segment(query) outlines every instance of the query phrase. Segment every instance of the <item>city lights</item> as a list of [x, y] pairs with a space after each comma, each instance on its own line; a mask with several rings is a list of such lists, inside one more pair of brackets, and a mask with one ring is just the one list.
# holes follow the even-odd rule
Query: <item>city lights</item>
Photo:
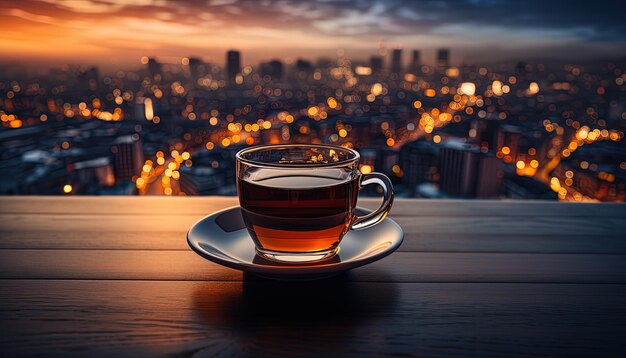
[[465, 82], [461, 84], [459, 91], [460, 94], [464, 94], [467, 95], [472, 96], [475, 94], [476, 88], [475, 84], [470, 82]]
[[148, 120], [152, 120], [154, 117], [154, 113], [153, 108], [152, 101], [150, 98], [146, 98], [144, 99], [145, 113], [145, 118]]
[[525, 64], [506, 63], [482, 66], [451, 64], [449, 48], [436, 52], [435, 61], [407, 65], [401, 49], [392, 49], [387, 58], [380, 54], [366, 59], [343, 56], [316, 61], [298, 58], [273, 60], [257, 64], [244, 64], [239, 50], [228, 51], [225, 64], [183, 54], [164, 61], [158, 57], [134, 56], [135, 68], [123, 68], [110, 73], [86, 66], [59, 70], [65, 80], [28, 77], [0, 82], [0, 122], [8, 143], [3, 148], [7, 156], [25, 164], [17, 167], [22, 178], [35, 178], [27, 189], [16, 178], [11, 190], [45, 194], [233, 195], [236, 191], [233, 176], [233, 154], [246, 146], [266, 144], [325, 143], [357, 149], [361, 154], [360, 173], [380, 171], [391, 177], [400, 196], [420, 196], [419, 185], [430, 184], [432, 197], [524, 197], [529, 199], [622, 201], [626, 198], [624, 176], [626, 162], [619, 161], [624, 133], [620, 124], [626, 117], [626, 110], [617, 105], [626, 92], [624, 66], [609, 63], [591, 67], [536, 62]]
[[492, 90], [493, 94], [497, 96], [501, 96], [504, 94], [503, 90], [503, 86], [502, 82], [498, 80], [494, 80], [492, 84]]
[[358, 75], [368, 76], [372, 74], [372, 70], [370, 67], [360, 66], [356, 66], [355, 69], [355, 73]]
[[372, 85], [371, 90], [371, 94], [374, 96], [378, 96], [383, 93], [383, 88], [382, 84], [378, 83], [376, 83]]

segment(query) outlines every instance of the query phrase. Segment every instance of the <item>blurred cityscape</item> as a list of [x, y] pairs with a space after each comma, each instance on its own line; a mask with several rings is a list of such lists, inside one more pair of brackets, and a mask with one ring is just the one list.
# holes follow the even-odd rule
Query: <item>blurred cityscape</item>
[[69, 195], [235, 195], [234, 154], [243, 147], [264, 144], [297, 143], [326, 143], [356, 148], [362, 155], [361, 172], [382, 171], [394, 181], [397, 197], [456, 198], [502, 198], [577, 201], [626, 201], [626, 145], [623, 139], [626, 121], [626, 61], [593, 61], [577, 64], [554, 61], [452, 66], [453, 49], [439, 48], [435, 58], [423, 58], [419, 49], [386, 48], [382, 45], [367, 60], [348, 59], [340, 49], [334, 58], [274, 60], [253, 66], [242, 66], [243, 52], [232, 50], [223, 54], [224, 62], [210, 63], [191, 57], [167, 63], [146, 56], [136, 59], [136, 65], [103, 75], [96, 66], [66, 66], [50, 69], [46, 76], [0, 73], [0, 168], [5, 174], [0, 177], [0, 194]]

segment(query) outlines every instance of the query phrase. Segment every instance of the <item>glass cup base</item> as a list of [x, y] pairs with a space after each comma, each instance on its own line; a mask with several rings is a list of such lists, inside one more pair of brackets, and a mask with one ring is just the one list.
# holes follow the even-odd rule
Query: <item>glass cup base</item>
[[280, 252], [257, 248], [256, 249], [258, 255], [269, 260], [282, 263], [300, 264], [317, 262], [326, 260], [335, 256], [339, 251], [339, 246], [328, 250], [321, 251], [300, 253]]

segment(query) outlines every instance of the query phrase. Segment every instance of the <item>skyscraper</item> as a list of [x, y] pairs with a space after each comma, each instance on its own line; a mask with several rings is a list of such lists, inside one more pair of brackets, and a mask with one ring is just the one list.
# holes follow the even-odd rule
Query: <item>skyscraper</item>
[[117, 181], [122, 180], [128, 180], [132, 177], [141, 173], [141, 169], [144, 163], [143, 143], [137, 134], [118, 137], [114, 145], [111, 150], [114, 154], [114, 161], [115, 177]]
[[410, 70], [411, 71], [416, 74], [421, 72], [420, 67], [421, 66], [420, 51], [418, 50], [413, 50], [412, 53], [412, 57], [411, 61]]
[[437, 50], [437, 67], [441, 69], [444, 69], [450, 66], [449, 55], [451, 50], [447, 49], [443, 49], [443, 48]]
[[454, 141], [447, 141], [441, 150], [440, 162], [441, 180], [441, 190], [450, 195], [462, 197], [494, 197], [499, 195], [500, 191], [500, 178], [498, 174], [500, 162], [497, 158], [490, 154], [489, 155], [481, 153], [478, 149], [465, 143]]
[[402, 49], [394, 49], [392, 53], [392, 60], [391, 67], [390, 69], [391, 73], [400, 73], [402, 70]]
[[227, 52], [227, 59], [226, 63], [227, 73], [227, 77], [228, 83], [233, 84], [235, 83], [236, 76], [241, 73], [240, 52], [235, 50], [231, 50]]

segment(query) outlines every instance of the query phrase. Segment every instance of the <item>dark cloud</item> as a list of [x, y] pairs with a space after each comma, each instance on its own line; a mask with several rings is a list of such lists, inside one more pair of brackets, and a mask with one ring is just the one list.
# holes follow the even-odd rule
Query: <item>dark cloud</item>
[[[593, 48], [602, 56], [613, 51], [618, 52], [626, 50], [626, 23], [623, 19], [623, 1], [504, 0], [205, 0], [22, 0], [18, 1], [0, 1], [0, 11], [5, 15], [5, 32], [0, 34], [0, 44], [21, 50], [20, 39], [32, 38], [33, 46], [50, 43], [51, 35], [76, 41], [94, 49], [128, 50], [138, 44], [144, 46], [136, 51], [150, 50], [154, 53], [171, 53], [189, 48], [196, 54], [200, 48], [222, 50], [226, 40], [230, 46], [284, 54], [287, 49], [316, 52], [324, 46], [331, 51], [339, 47], [371, 51], [376, 48], [379, 41], [425, 49], [441, 46], [450, 46], [461, 52], [474, 54], [497, 48], [501, 52], [546, 52], [575, 54]], [[127, 34], [119, 30], [128, 26]]]
[[[314, 29], [316, 23], [332, 21], [339, 23], [343, 20], [360, 19], [364, 25], [370, 25], [369, 30], [363, 35], [384, 35], [435, 32], [438, 28], [452, 25], [459, 28], [465, 25], [499, 27], [524, 30], [540, 30], [544, 29], [566, 33], [579, 37], [581, 41], [624, 41], [626, 37], [626, 22], [623, 18], [624, 2], [620, 1], [517, 0], [513, 1], [497, 0], [395, 0], [317, 1], [313, 0], [303, 1], [269, 0], [264, 1], [242, 0], [235, 3], [221, 6], [238, 7], [242, 14], [252, 15], [244, 20], [280, 27], [299, 26], [308, 26]], [[332, 28], [338, 34], [354, 35], [350, 30], [360, 25], [356, 21]], [[192, 1], [188, 4], [198, 5], [202, 2]], [[580, 28], [589, 29], [581, 34]]]
[[[623, 19], [624, 2], [615, 0], [578, 1], [558, 0], [396, 0], [237, 0], [144, 0], [138, 1], [92, 0], [94, 13], [101, 13], [102, 9], [110, 8], [108, 15], [138, 16], [142, 17], [172, 15], [171, 20], [194, 24], [200, 14], [211, 14], [216, 19], [232, 25], [259, 26], [283, 29], [296, 27], [326, 32], [331, 30], [338, 35], [355, 35], [354, 29], [368, 30], [355, 32], [364, 35], [399, 35], [434, 32], [441, 27], [450, 26], [461, 27], [465, 25], [500, 27], [512, 29], [557, 30], [565, 32], [571, 31], [573, 36], [580, 36], [580, 41], [624, 41], [626, 33], [626, 23]], [[11, 5], [34, 9], [45, 9], [53, 6], [69, 15], [74, 14], [81, 17], [90, 17], [88, 7], [77, 12], [76, 1], [63, 1], [43, 0], [46, 5], [42, 7], [40, 0], [22, 0]], [[326, 30], [320, 25], [338, 23]], [[581, 28], [589, 29], [583, 34], [578, 33]], [[348, 21], [340, 27], [342, 19]]]

